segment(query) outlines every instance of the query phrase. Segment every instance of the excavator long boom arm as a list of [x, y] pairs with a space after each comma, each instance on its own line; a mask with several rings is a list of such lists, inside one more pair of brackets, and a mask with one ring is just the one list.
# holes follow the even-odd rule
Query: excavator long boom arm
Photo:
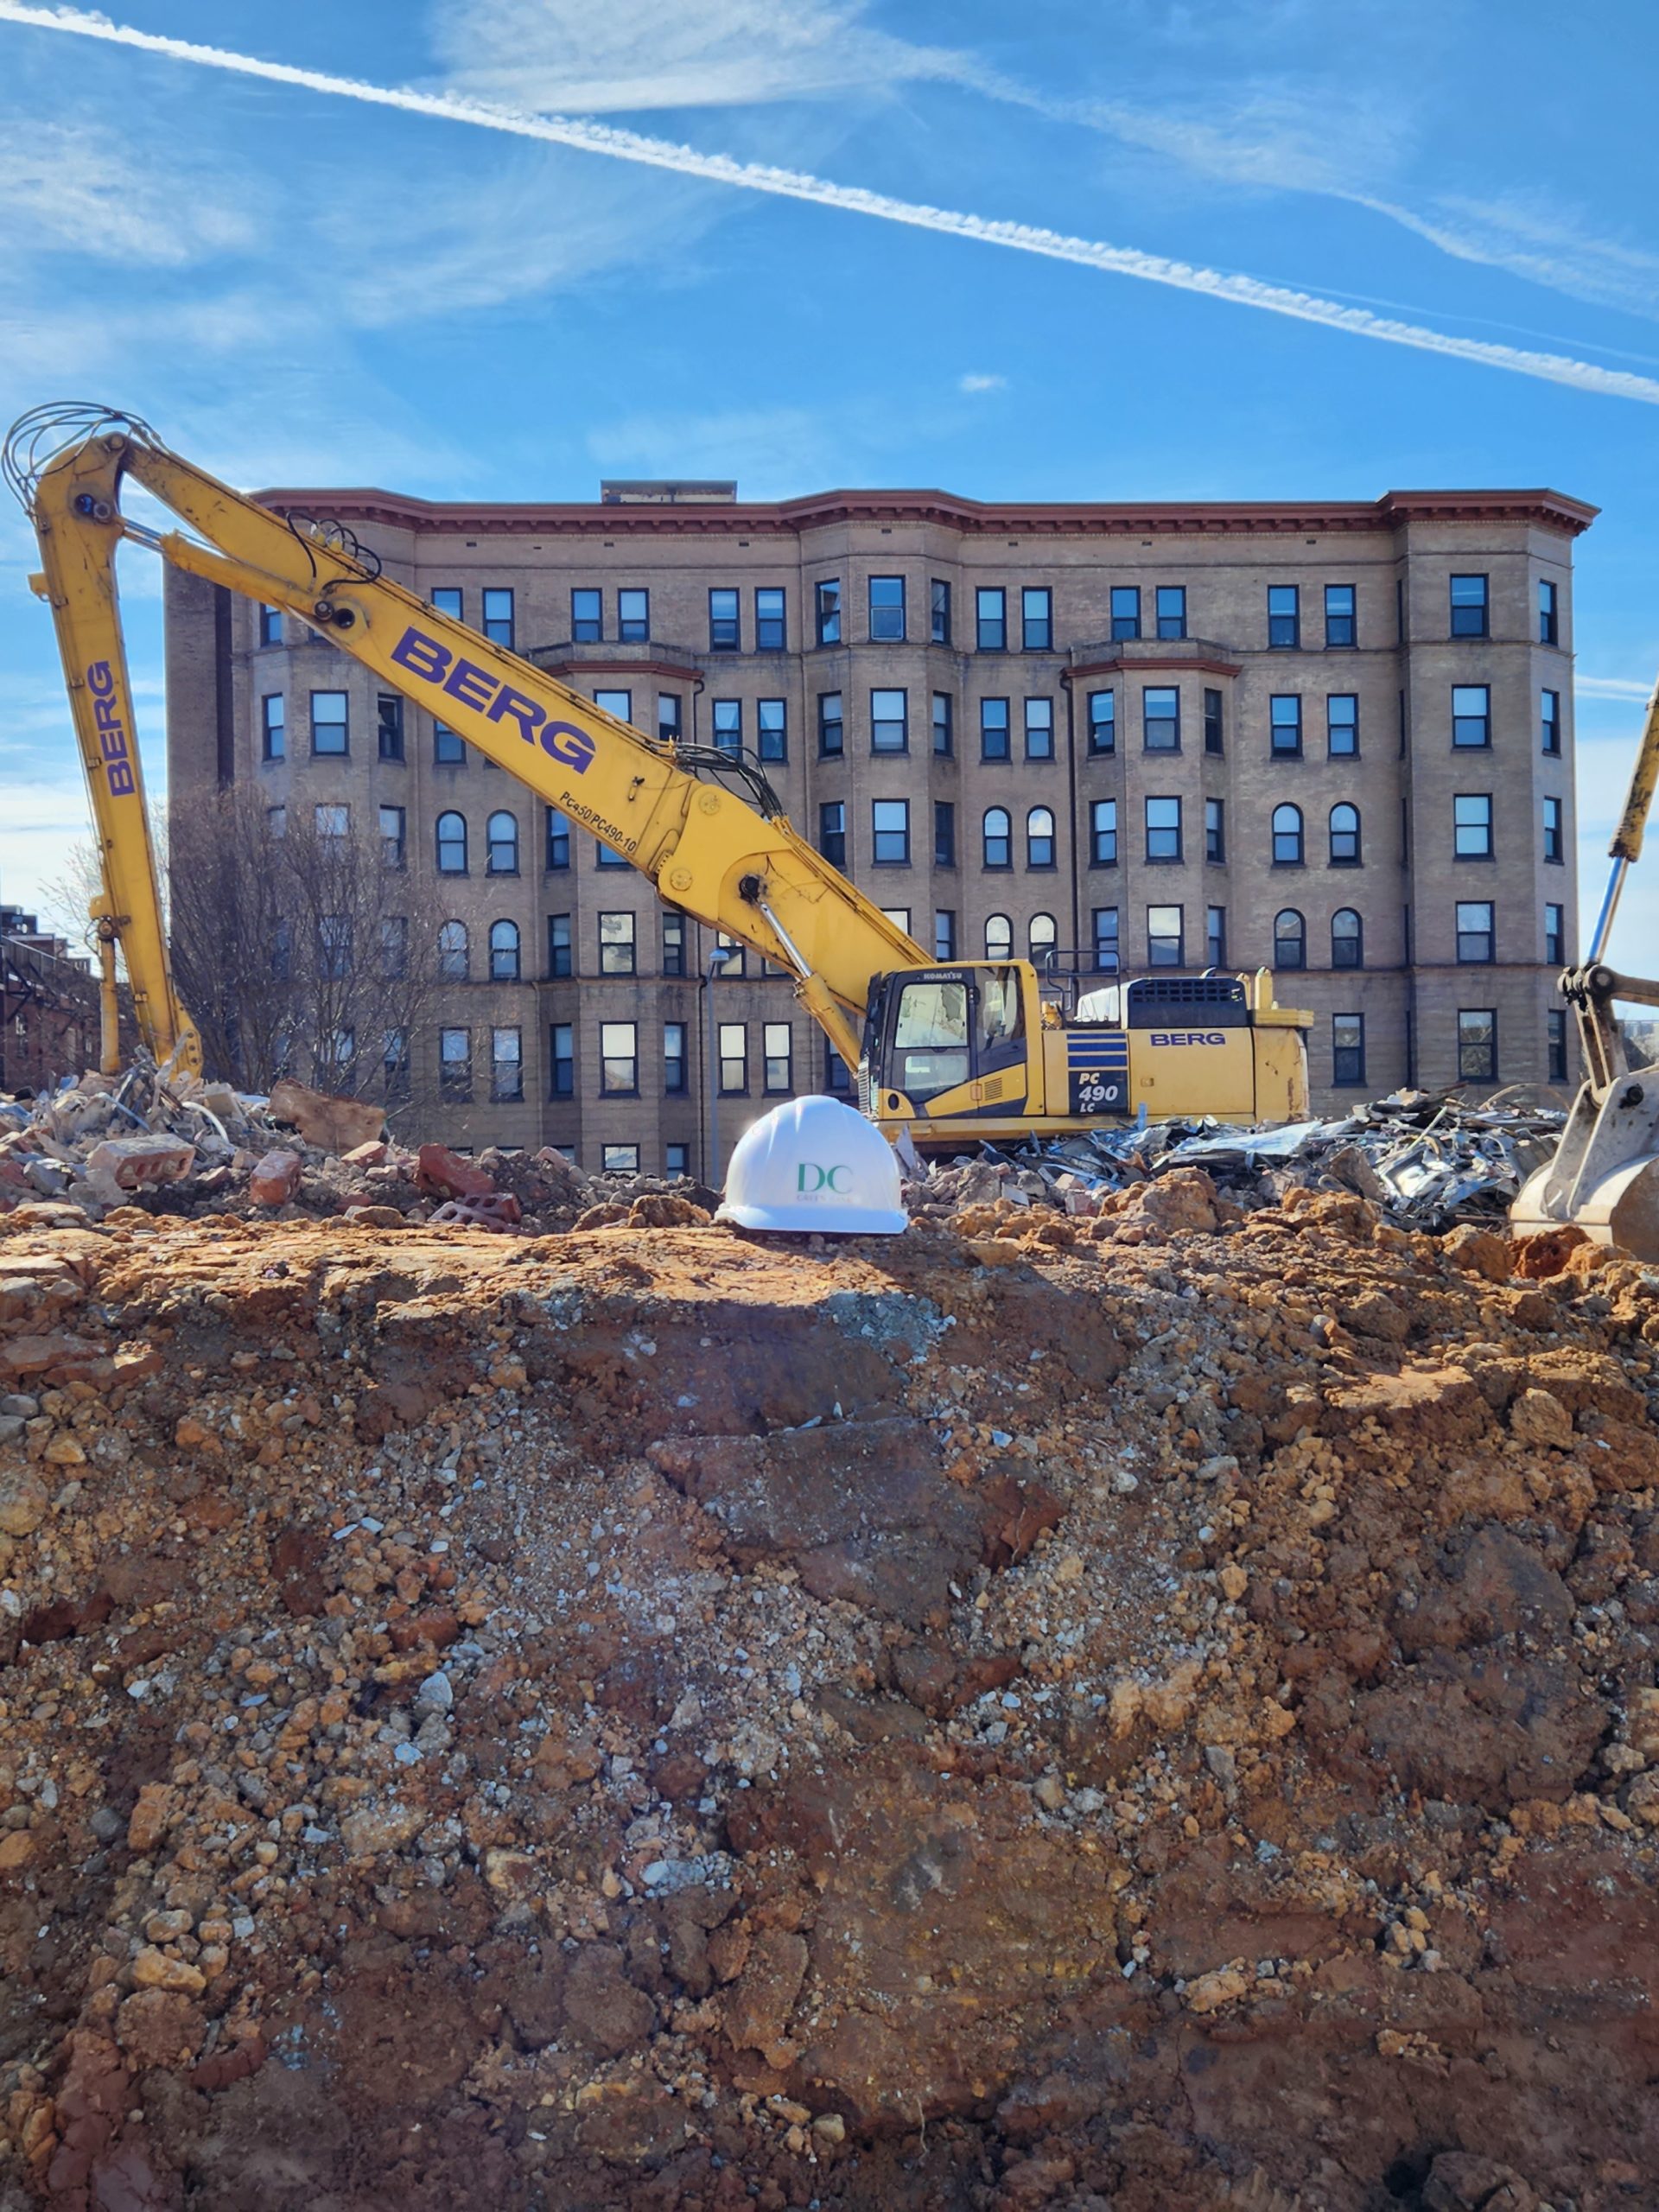
[[[859, 1028], [872, 979], [890, 969], [925, 966], [927, 954], [796, 832], [759, 772], [718, 753], [645, 737], [511, 651], [492, 643], [379, 573], [376, 558], [340, 527], [273, 513], [173, 453], [139, 420], [97, 410], [45, 410], [17, 425], [6, 446], [7, 471], [34, 519], [99, 836], [110, 925], [122, 943], [142, 1034], [156, 1055], [200, 1067], [200, 1043], [173, 989], [142, 785], [115, 579], [115, 554], [124, 537], [149, 546], [176, 566], [289, 613], [439, 720], [646, 875], [664, 899], [792, 974], [799, 997], [851, 1068], [859, 1061]], [[122, 515], [119, 491], [130, 475], [188, 527], [160, 534]], [[42, 434], [79, 431], [35, 464]], [[702, 778], [698, 768], [743, 781], [747, 793]]]

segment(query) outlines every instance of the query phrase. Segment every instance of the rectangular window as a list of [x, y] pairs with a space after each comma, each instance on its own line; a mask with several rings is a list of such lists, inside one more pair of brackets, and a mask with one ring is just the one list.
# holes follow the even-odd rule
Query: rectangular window
[[910, 858], [909, 805], [906, 800], [877, 800], [872, 801], [873, 861], [878, 865], [908, 865]]
[[1184, 587], [1157, 587], [1155, 595], [1156, 633], [1159, 639], [1183, 639], [1187, 636], [1186, 594]]
[[342, 980], [351, 969], [353, 948], [353, 927], [351, 917], [325, 914], [317, 918], [317, 960], [319, 975], [326, 980]]
[[398, 1027], [383, 1031], [382, 1068], [385, 1093], [389, 1103], [407, 1100], [410, 1089], [410, 1063], [408, 1028]]
[[666, 1095], [683, 1094], [688, 1087], [687, 1025], [683, 1022], [665, 1022], [664, 1026], [664, 1089]]
[[485, 589], [482, 595], [483, 634], [491, 641], [511, 649], [514, 645], [514, 593], [509, 588], [494, 588]]
[[335, 690], [314, 690], [310, 695], [311, 724], [311, 749], [315, 755], [345, 755], [348, 750], [348, 721], [347, 694]]
[[639, 1090], [638, 1025], [632, 1022], [602, 1022], [600, 1027], [601, 1068], [601, 1095], [636, 1095]]
[[769, 1095], [787, 1094], [792, 1090], [792, 1040], [790, 1023], [785, 1021], [764, 1023], [763, 1032], [764, 1090]]
[[442, 587], [434, 588], [430, 594], [430, 602], [435, 612], [458, 622], [463, 620], [463, 594], [460, 587]]
[[279, 609], [268, 604], [262, 604], [258, 607], [257, 621], [257, 642], [260, 646], [277, 645], [282, 643], [282, 616]]
[[818, 694], [817, 704], [818, 732], [818, 751], [821, 757], [838, 756], [843, 753], [844, 735], [842, 693]]
[[631, 912], [601, 912], [598, 917], [599, 972], [605, 976], [632, 976], [636, 971], [636, 936], [635, 916]]
[[1206, 907], [1206, 965], [1212, 968], [1221, 968], [1226, 965], [1226, 925], [1225, 908], [1215, 906]]
[[1547, 1043], [1548, 1079], [1552, 1083], [1564, 1084], [1568, 1081], [1567, 1015], [1564, 1010], [1555, 1010], [1547, 1013]]
[[1052, 760], [1054, 755], [1053, 702], [1046, 697], [1027, 697], [1024, 703], [1025, 757], [1028, 760]]
[[742, 746], [742, 703], [741, 700], [716, 698], [712, 702], [712, 728], [714, 746], [719, 750], [734, 755], [741, 753]]
[[1327, 750], [1330, 757], [1353, 757], [1358, 753], [1357, 717], [1357, 695], [1337, 694], [1327, 696]]
[[1561, 751], [1560, 696], [1558, 690], [1545, 689], [1541, 693], [1541, 750], [1546, 756], [1559, 756]]
[[318, 836], [343, 838], [348, 835], [350, 825], [350, 809], [348, 804], [334, 803], [321, 803], [314, 806], [314, 823]]
[[545, 867], [550, 871], [566, 869], [570, 866], [570, 825], [568, 819], [557, 810], [550, 807], [546, 810], [545, 826]]
[[1452, 740], [1455, 748], [1488, 747], [1491, 742], [1490, 687], [1483, 685], [1452, 687]]
[[782, 588], [757, 588], [754, 594], [755, 632], [755, 651], [760, 652], [783, 652], [786, 646], [785, 600]]
[[1218, 864], [1225, 861], [1224, 832], [1224, 802], [1219, 798], [1206, 798], [1205, 802], [1205, 857], [1207, 861]]
[[931, 695], [932, 751], [937, 757], [949, 757], [954, 749], [953, 697], [949, 693], [936, 692]]
[[902, 576], [872, 576], [868, 580], [868, 636], [872, 642], [899, 642], [906, 638], [906, 599], [905, 581]]
[[401, 761], [404, 760], [404, 702], [401, 695], [381, 693], [377, 697], [378, 747], [378, 757], [381, 760]]
[[650, 635], [649, 591], [644, 588], [620, 588], [618, 593], [618, 638], [620, 642], [639, 643], [648, 642]]
[[1088, 694], [1088, 750], [1092, 754], [1110, 754], [1116, 752], [1116, 696], [1113, 690]]
[[949, 582], [936, 578], [930, 582], [930, 642], [948, 647], [951, 641], [951, 587]]
[[846, 807], [844, 801], [821, 804], [819, 810], [819, 849], [824, 858], [840, 870], [847, 867]]
[[572, 1097], [575, 1092], [575, 1030], [573, 1023], [550, 1024], [550, 1096], [556, 1099]]
[[1115, 906], [1093, 908], [1092, 916], [1095, 964], [1098, 972], [1116, 973], [1119, 966], [1119, 909]]
[[405, 863], [406, 844], [406, 810], [401, 806], [380, 805], [378, 810], [384, 861], [392, 868], [402, 869]]
[[981, 702], [982, 760], [1007, 760], [1010, 757], [1009, 701], [1005, 698], [988, 698]]
[[1332, 1014], [1332, 1082], [1338, 1086], [1362, 1086], [1366, 1081], [1365, 1065], [1364, 1015], [1359, 1012]]
[[1052, 650], [1052, 591], [1046, 588], [1024, 588], [1021, 592], [1022, 648], [1027, 652]]
[[1146, 858], [1148, 862], [1178, 862], [1182, 859], [1181, 800], [1176, 797], [1148, 797], [1144, 800]]
[[267, 695], [262, 700], [263, 758], [268, 761], [278, 761], [285, 759], [285, 703], [282, 695]]
[[570, 977], [573, 972], [572, 918], [569, 912], [547, 916], [547, 973], [550, 979]]
[[1143, 741], [1146, 751], [1175, 751], [1179, 749], [1179, 691], [1174, 687], [1144, 687], [1143, 691]]
[[1300, 696], [1274, 695], [1270, 697], [1270, 751], [1274, 757], [1300, 757], [1302, 752], [1302, 702]]
[[1547, 862], [1561, 863], [1564, 860], [1563, 812], [1562, 802], [1559, 798], [1545, 797], [1542, 803], [1543, 836], [1542, 840], [1543, 857]]
[[903, 690], [873, 690], [870, 694], [871, 748], [874, 753], [902, 753], [907, 750], [907, 693]]
[[683, 735], [683, 701], [680, 695], [663, 693], [658, 696], [657, 734], [660, 741], [678, 742]]
[[597, 844], [595, 849], [595, 866], [601, 868], [626, 868], [631, 864], [625, 855], [602, 844]]
[[881, 910], [887, 918], [894, 924], [896, 927], [906, 936], [910, 936], [911, 915], [909, 907], [887, 907]]
[[1458, 1075], [1460, 1081], [1496, 1081], [1497, 1071], [1495, 1009], [1459, 1009], [1458, 1015]]
[[690, 1171], [690, 1145], [685, 1142], [667, 1143], [664, 1147], [664, 1174], [671, 1178], [689, 1177]]
[[1459, 902], [1455, 908], [1457, 961], [1464, 964], [1489, 964], [1494, 960], [1494, 907], [1492, 902]]
[[1149, 966], [1179, 968], [1184, 964], [1184, 938], [1183, 910], [1179, 905], [1160, 905], [1147, 907], [1147, 954]]
[[737, 652], [740, 648], [739, 591], [734, 588], [712, 588], [709, 590], [709, 644], [711, 652]]
[[715, 972], [719, 977], [728, 980], [741, 979], [746, 975], [747, 950], [731, 934], [724, 931], [717, 931], [715, 937], [715, 950], [722, 956], [716, 964]]
[[717, 1044], [719, 1089], [721, 1094], [728, 1095], [746, 1093], [748, 1086], [747, 1066], [747, 1025], [742, 1021], [718, 1024]]
[[1547, 903], [1544, 908], [1544, 959], [1547, 964], [1557, 967], [1564, 966], [1566, 959], [1565, 950], [1564, 904]]
[[1204, 692], [1204, 742], [1206, 753], [1220, 756], [1224, 752], [1224, 695], [1219, 689], [1205, 689]]
[[609, 1174], [636, 1174], [639, 1172], [640, 1147], [634, 1143], [616, 1142], [603, 1144], [601, 1147], [601, 1171]]
[[265, 810], [267, 836], [276, 838], [285, 836], [287, 824], [287, 808], [282, 805], [270, 806]]
[[441, 721], [434, 721], [434, 765], [464, 766], [466, 761], [466, 746], [458, 734]]
[[595, 690], [594, 703], [601, 710], [624, 722], [632, 722], [632, 692], [626, 689]]
[[518, 1026], [492, 1027], [492, 1100], [498, 1103], [514, 1102], [524, 1098], [522, 1033]]
[[1268, 643], [1269, 648], [1296, 648], [1300, 646], [1300, 588], [1295, 586], [1275, 586], [1268, 588]]
[[1490, 858], [1493, 857], [1492, 803], [1491, 794], [1464, 794], [1453, 796], [1454, 856], [1459, 858]]
[[1403, 578], [1397, 578], [1395, 585], [1396, 621], [1397, 642], [1403, 645], [1408, 642], [1408, 623], [1406, 588]]
[[1327, 649], [1349, 648], [1357, 645], [1355, 586], [1346, 585], [1326, 585], [1324, 594], [1325, 614], [1325, 643]]
[[830, 1095], [845, 1097], [850, 1096], [853, 1087], [853, 1074], [827, 1037], [823, 1047], [823, 1090]]
[[383, 979], [394, 981], [405, 979], [408, 972], [409, 921], [406, 916], [383, 916], [378, 930], [378, 971]]
[[1555, 582], [1548, 580], [1540, 580], [1538, 586], [1538, 641], [1542, 644], [1553, 645], [1559, 644], [1558, 590]]
[[578, 643], [600, 642], [602, 639], [602, 594], [598, 588], [583, 588], [571, 589], [570, 629], [572, 641]]
[[1488, 576], [1482, 575], [1453, 575], [1449, 578], [1450, 606], [1450, 634], [1452, 638], [1486, 637], [1489, 630], [1489, 603]]
[[685, 913], [674, 909], [664, 909], [662, 918], [662, 972], [664, 976], [683, 976], [687, 972], [687, 931]]
[[956, 808], [953, 802], [935, 802], [933, 808], [934, 834], [934, 865], [938, 868], [955, 868], [957, 860], [956, 823]]
[[934, 959], [941, 963], [956, 959], [957, 944], [957, 918], [955, 910], [936, 910], [934, 915]]
[[1112, 587], [1109, 594], [1110, 636], [1113, 640], [1133, 640], [1141, 638], [1141, 591], [1137, 587]]
[[842, 609], [841, 586], [838, 581], [821, 581], [815, 586], [815, 616], [817, 641], [820, 647], [841, 642]]
[[981, 587], [976, 592], [976, 644], [980, 651], [1003, 651], [1007, 644], [1006, 593], [1002, 588]]
[[1093, 802], [1090, 811], [1091, 832], [1091, 863], [1096, 866], [1116, 865], [1117, 859], [1117, 803], [1115, 798]]
[[756, 721], [759, 758], [764, 762], [780, 763], [787, 760], [786, 703], [783, 698], [762, 699], [757, 702]]
[[473, 1094], [470, 1031], [463, 1027], [444, 1027], [440, 1029], [440, 1096], [448, 1103], [469, 1103]]

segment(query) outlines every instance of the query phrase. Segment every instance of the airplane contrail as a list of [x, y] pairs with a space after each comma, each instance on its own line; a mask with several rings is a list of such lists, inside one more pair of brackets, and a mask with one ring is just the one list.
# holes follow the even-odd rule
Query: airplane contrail
[[917, 203], [799, 172], [735, 159], [625, 130], [569, 118], [538, 115], [452, 95], [379, 85], [140, 30], [73, 7], [0, 0], [0, 21], [89, 38], [217, 70], [542, 142], [727, 185], [1069, 263], [1285, 316], [1345, 334], [1459, 359], [1596, 394], [1659, 405], [1659, 381], [1557, 354], [1459, 336], [1426, 325], [1395, 320], [1291, 288], [1039, 227]]

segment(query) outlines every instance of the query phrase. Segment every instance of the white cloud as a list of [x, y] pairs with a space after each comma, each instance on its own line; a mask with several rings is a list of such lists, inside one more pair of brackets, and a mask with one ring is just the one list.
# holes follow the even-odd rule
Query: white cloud
[[961, 375], [958, 379], [957, 389], [965, 394], [979, 394], [1007, 389], [1007, 377], [996, 373], [969, 372]]
[[226, 193], [224, 178], [175, 156], [161, 162], [138, 156], [130, 143], [89, 124], [58, 124], [30, 118], [25, 129], [17, 119], [0, 139], [0, 245], [10, 255], [47, 248], [109, 260], [180, 267], [207, 253], [230, 252], [246, 245], [255, 232], [251, 213]]
[[1573, 677], [1573, 690], [1577, 696], [1586, 699], [1646, 702], [1654, 690], [1653, 681], [1631, 678], [1603, 677], [1578, 674]]

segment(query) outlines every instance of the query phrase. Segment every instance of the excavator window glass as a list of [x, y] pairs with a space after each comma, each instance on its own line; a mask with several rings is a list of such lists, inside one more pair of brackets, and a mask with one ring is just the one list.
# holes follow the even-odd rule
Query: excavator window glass
[[907, 983], [901, 991], [893, 1030], [893, 1063], [889, 1073], [893, 1086], [918, 1103], [968, 1081], [969, 1074], [969, 991], [964, 982], [934, 982]]
[[978, 1043], [981, 1052], [993, 1052], [1020, 1039], [1023, 1027], [1023, 1005], [1018, 970], [1011, 967], [982, 969], [978, 976]]

